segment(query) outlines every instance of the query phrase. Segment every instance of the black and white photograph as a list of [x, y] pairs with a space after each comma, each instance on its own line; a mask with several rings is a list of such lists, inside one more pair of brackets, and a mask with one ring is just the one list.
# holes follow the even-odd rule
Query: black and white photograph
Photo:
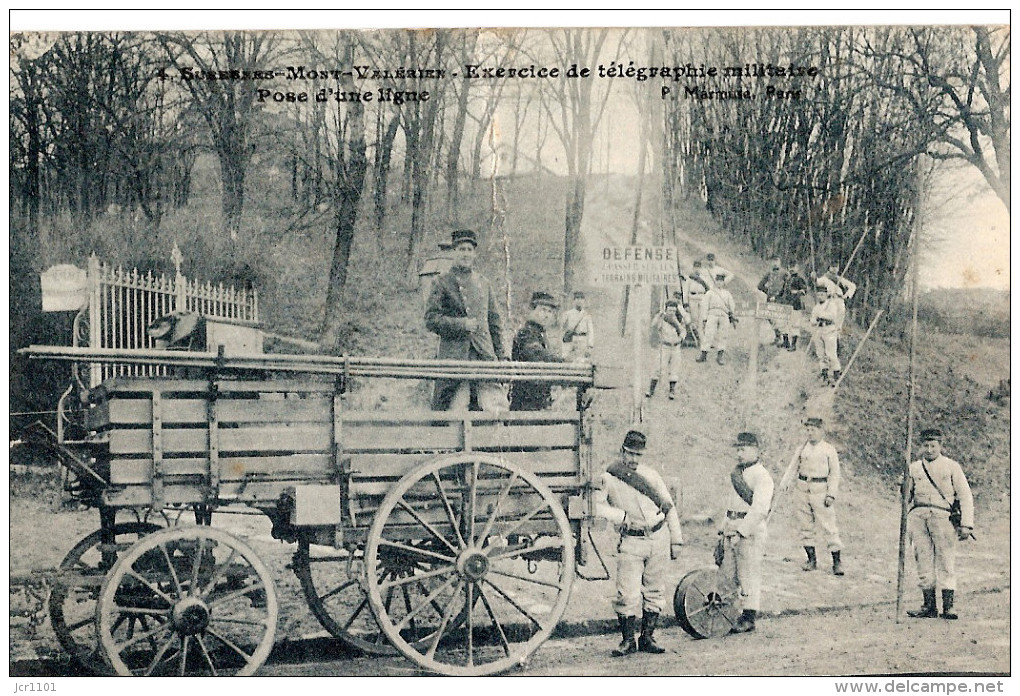
[[[445, 689], [421, 677], [709, 677], [683, 688], [781, 688], [797, 693], [1005, 693], [1011, 677], [1010, 358], [1010, 12], [470, 11], [12, 11], [9, 36], [9, 685], [16, 692], [75, 692], [96, 677], [157, 676], [158, 689], [213, 691], [218, 683], [170, 678], [228, 676], [413, 678], [394, 687]], [[102, 681], [121, 694], [128, 681]]]

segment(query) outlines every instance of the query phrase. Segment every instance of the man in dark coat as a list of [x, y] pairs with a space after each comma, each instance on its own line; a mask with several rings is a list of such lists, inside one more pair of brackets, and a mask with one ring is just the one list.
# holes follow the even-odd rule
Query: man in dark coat
[[[453, 266], [434, 281], [426, 306], [425, 317], [426, 327], [441, 338], [437, 358], [444, 359], [491, 361], [505, 359], [502, 332], [502, 321], [497, 307], [496, 296], [488, 280], [472, 270], [477, 254], [477, 236], [473, 230], [454, 230], [450, 245], [453, 255]], [[508, 404], [503, 387], [497, 383], [448, 380], [436, 380], [432, 403], [432, 410], [466, 410], [471, 403], [472, 391], [478, 407], [482, 410], [507, 410]]]
[[[558, 305], [552, 295], [546, 292], [538, 291], [533, 293], [531, 300], [531, 313], [527, 321], [515, 336], [512, 349], [512, 359], [516, 361], [541, 362], [566, 362], [561, 355], [549, 349], [545, 329], [555, 320]], [[537, 382], [516, 382], [511, 385], [510, 411], [537, 411], [549, 408], [552, 402], [550, 384]]]

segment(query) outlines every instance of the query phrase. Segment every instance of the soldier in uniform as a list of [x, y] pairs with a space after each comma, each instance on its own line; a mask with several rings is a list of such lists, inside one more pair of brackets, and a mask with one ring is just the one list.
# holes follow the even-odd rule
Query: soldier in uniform
[[[516, 361], [541, 362], [565, 362], [560, 354], [549, 349], [545, 330], [555, 319], [558, 305], [553, 296], [547, 292], [537, 291], [532, 294], [530, 315], [523, 327], [516, 333], [512, 348], [512, 359]], [[552, 402], [550, 384], [538, 382], [516, 382], [511, 385], [510, 411], [534, 411], [548, 409]]]
[[810, 417], [805, 420], [808, 440], [796, 451], [780, 484], [780, 491], [787, 491], [793, 484], [796, 477], [795, 512], [807, 558], [802, 570], [812, 571], [817, 568], [815, 541], [816, 529], [820, 527], [827, 549], [831, 553], [833, 575], [844, 576], [841, 560], [842, 545], [835, 519], [834, 506], [840, 484], [840, 467], [838, 453], [832, 445], [824, 440], [822, 418]]
[[[646, 447], [646, 437], [640, 430], [629, 430], [624, 439], [619, 460], [610, 466], [603, 476], [595, 500], [595, 513], [619, 527], [620, 537], [617, 553], [618, 562], [616, 582], [617, 592], [614, 603], [622, 636], [621, 644], [611, 653], [615, 657], [629, 655], [639, 651], [658, 654], [666, 651], [653, 641], [658, 619], [666, 604], [664, 581], [669, 561], [677, 559], [683, 542], [679, 516], [669, 491], [658, 472], [640, 461]], [[635, 644], [635, 630], [639, 610], [642, 614], [640, 637]]]
[[700, 348], [704, 335], [704, 324], [702, 318], [702, 305], [705, 295], [712, 286], [712, 282], [708, 277], [701, 260], [694, 260], [693, 265], [693, 270], [687, 278], [687, 295], [689, 304], [688, 309], [693, 321], [694, 331]]
[[825, 273], [817, 279], [819, 284], [825, 284], [828, 288], [831, 295], [840, 297], [845, 301], [851, 300], [856, 292], [857, 288], [856, 284], [839, 274], [838, 266], [834, 265], [830, 265]]
[[564, 328], [563, 340], [563, 357], [569, 362], [590, 362], [594, 343], [594, 333], [592, 317], [586, 308], [586, 297], [584, 292], [576, 290], [573, 294], [574, 307], [565, 312], [561, 322]]
[[664, 377], [668, 378], [669, 387], [668, 400], [674, 400], [676, 384], [679, 378], [680, 354], [681, 343], [686, 336], [685, 326], [690, 323], [690, 318], [677, 300], [671, 299], [666, 302], [664, 309], [659, 311], [653, 319], [651, 325], [658, 332], [658, 362], [656, 370], [651, 378], [646, 398], [650, 398], [654, 395], [658, 382]]
[[734, 445], [737, 449], [737, 464], [730, 474], [733, 490], [730, 494], [723, 523], [719, 531], [723, 548], [720, 571], [722, 576], [735, 583], [740, 589], [742, 612], [731, 633], [745, 633], [755, 630], [756, 614], [760, 607], [762, 560], [774, 488], [773, 479], [765, 467], [759, 462], [760, 453], [758, 437], [752, 432], [740, 432]]
[[783, 335], [783, 347], [790, 351], [796, 351], [802, 324], [803, 306], [803, 299], [809, 289], [806, 279], [800, 275], [800, 268], [798, 264], [793, 264], [790, 268], [788, 281], [785, 292], [779, 301], [792, 307], [786, 326], [782, 327]]
[[[497, 307], [496, 296], [488, 280], [472, 270], [477, 256], [477, 236], [473, 230], [454, 230], [451, 237], [453, 264], [449, 270], [439, 276], [433, 283], [425, 309], [425, 323], [427, 328], [441, 338], [437, 358], [442, 359], [493, 361], [505, 359], [502, 333], [502, 321]], [[495, 383], [448, 380], [436, 380], [432, 402], [432, 410], [466, 410], [472, 402], [472, 392], [480, 410], [506, 410], [508, 406], [506, 395], [501, 386]]]
[[719, 365], [725, 364], [725, 354], [726, 342], [724, 333], [730, 324], [735, 326], [737, 322], [735, 315], [735, 305], [732, 295], [725, 287], [727, 276], [719, 273], [715, 278], [715, 285], [706, 294], [701, 306], [705, 328], [704, 339], [701, 348], [701, 352], [695, 362], [705, 362], [709, 351], [714, 350], [718, 352], [716, 360]]
[[[909, 503], [907, 522], [907, 532], [914, 551], [923, 604], [919, 610], [906, 612], [913, 618], [937, 618], [936, 587], [942, 587], [942, 619], [956, 620], [959, 616], [953, 610], [956, 585], [955, 564], [956, 542], [974, 538], [974, 511], [972, 494], [960, 464], [942, 454], [941, 445], [943, 434], [939, 429], [928, 429], [921, 432], [921, 459], [910, 463], [907, 495]], [[954, 502], [959, 504], [959, 526], [955, 529], [951, 517]]]
[[820, 376], [823, 383], [835, 385], [841, 375], [841, 365], [838, 355], [838, 338], [845, 315], [845, 308], [842, 298], [830, 292], [830, 285], [819, 282], [816, 288], [817, 302], [811, 313], [811, 323], [816, 329], [814, 337], [815, 350], [819, 358]]
[[[789, 280], [789, 272], [782, 267], [781, 260], [777, 257], [772, 260], [770, 270], [760, 281], [757, 287], [758, 291], [766, 295], [766, 301], [772, 303], [781, 302], [786, 293]], [[775, 336], [775, 345], [782, 345], [783, 328], [770, 320]]]

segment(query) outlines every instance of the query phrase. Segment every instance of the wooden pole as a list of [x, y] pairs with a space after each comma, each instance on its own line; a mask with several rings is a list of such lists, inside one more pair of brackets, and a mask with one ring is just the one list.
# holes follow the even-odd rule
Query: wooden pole
[[645, 312], [646, 303], [645, 293], [641, 292], [646, 286], [634, 285], [634, 301], [630, 308], [633, 354], [633, 393], [632, 422], [639, 423], [643, 420], [642, 364], [644, 327], [646, 322]]
[[874, 329], [885, 310], [883, 309], [877, 312], [860, 343], [858, 344], [846, 365], [840, 377], [833, 386], [834, 390], [838, 388], [845, 377], [860, 351]]
[[906, 418], [906, 433], [905, 456], [901, 486], [901, 508], [899, 538], [896, 609], [896, 622], [900, 621], [902, 614], [902, 601], [906, 551], [906, 530], [908, 510], [909, 467], [912, 459], [913, 425], [913, 416], [915, 405], [915, 392], [918, 297], [918, 290], [921, 220], [921, 210], [923, 202], [921, 158], [919, 158], [918, 167], [914, 225], [911, 243], [911, 282], [912, 310], [909, 357], [908, 380], [908, 402]]

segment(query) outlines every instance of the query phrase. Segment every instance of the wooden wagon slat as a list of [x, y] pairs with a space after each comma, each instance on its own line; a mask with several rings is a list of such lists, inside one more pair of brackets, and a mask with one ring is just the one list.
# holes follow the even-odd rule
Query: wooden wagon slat
[[[350, 454], [352, 477], [355, 481], [360, 477], [390, 477], [395, 481], [408, 473], [433, 455], [427, 454], [366, 454]], [[501, 458], [524, 469], [538, 474], [561, 473], [572, 473], [577, 471], [577, 455], [572, 449], [529, 452], [499, 452], [493, 453]]]
[[[445, 426], [410, 428], [406, 426], [370, 425], [356, 424], [345, 418], [345, 425], [343, 446], [345, 451], [365, 453], [370, 452], [426, 450], [460, 450], [464, 445], [461, 430], [455, 422]], [[530, 447], [572, 448], [577, 446], [579, 436], [576, 423], [557, 423], [549, 425], [519, 424], [493, 424], [475, 423], [471, 429], [471, 449], [492, 448], [519, 449], [524, 442]]]
[[[312, 398], [244, 399], [232, 399], [225, 394], [218, 401], [217, 411], [220, 428], [235, 423], [274, 423], [281, 424], [311, 422], [329, 423], [332, 419], [330, 413], [330, 399], [321, 395]], [[87, 425], [91, 430], [101, 430], [120, 425], [139, 425], [151, 423], [152, 411], [150, 399], [114, 399], [105, 402], [90, 410], [86, 415]], [[197, 398], [163, 398], [163, 424], [206, 424], [208, 416], [206, 400]]]
[[[326, 424], [312, 425], [270, 426], [262, 425], [240, 428], [220, 429], [219, 434], [219, 451], [223, 453], [258, 452], [273, 453], [326, 452], [330, 450], [330, 429]], [[205, 428], [164, 428], [162, 432], [162, 453], [199, 453], [206, 457], [209, 449], [209, 431]], [[152, 452], [152, 433], [147, 430], [131, 430], [119, 429], [107, 432], [98, 440], [108, 442], [110, 454], [146, 454]]]

